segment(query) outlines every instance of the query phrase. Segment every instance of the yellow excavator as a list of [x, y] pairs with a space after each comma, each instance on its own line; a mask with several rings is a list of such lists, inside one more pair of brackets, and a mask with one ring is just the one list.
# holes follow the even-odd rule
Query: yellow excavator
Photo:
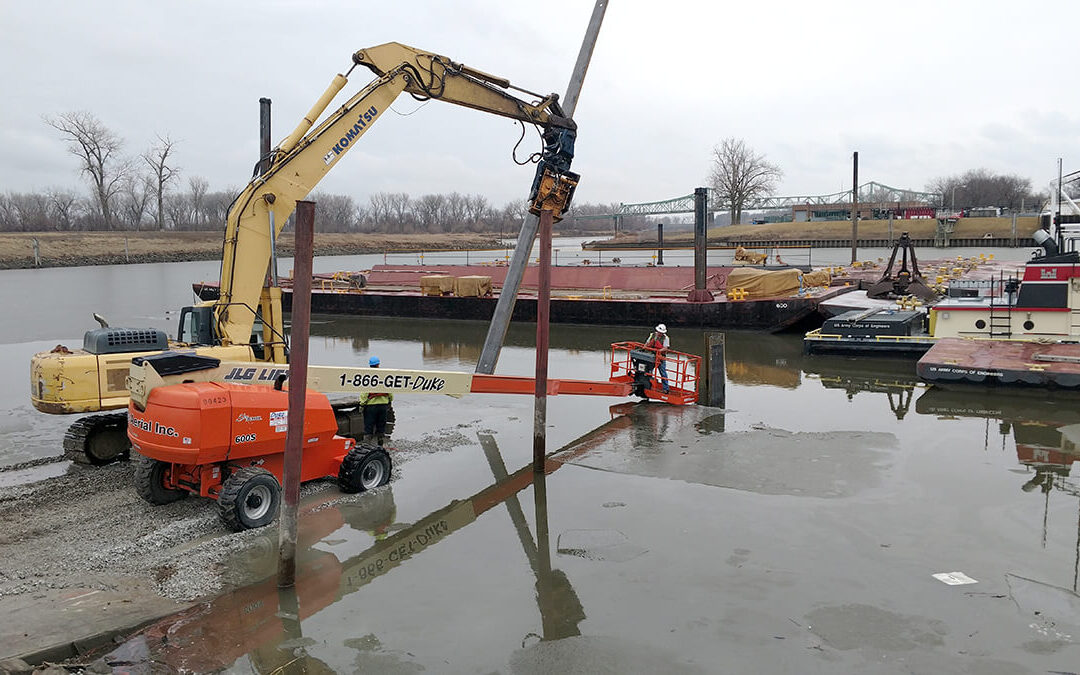
[[[420, 100], [440, 100], [528, 123], [540, 128], [543, 146], [528, 202], [534, 214], [545, 208], [560, 216], [568, 208], [579, 177], [570, 171], [577, 125], [563, 114], [556, 93], [544, 96], [512, 86], [510, 82], [443, 57], [393, 42], [354, 52], [347, 75], [338, 74], [293, 131], [260, 164], [260, 169], [229, 208], [224, 236], [219, 299], [181, 309], [175, 341], [158, 329], [115, 328], [96, 315], [101, 327], [85, 332], [82, 350], [60, 346], [32, 357], [30, 379], [32, 404], [40, 411], [52, 414], [90, 413], [128, 407], [129, 393], [125, 382], [133, 357], [179, 349], [227, 361], [286, 363], [288, 353], [281, 306], [281, 290], [270, 273], [274, 243], [295, 207], [358, 141], [403, 91]], [[103, 464], [128, 457], [126, 411], [85, 416], [71, 425], [64, 438], [65, 456], [82, 463]], [[315, 125], [358, 65], [370, 69], [377, 77]], [[528, 102], [511, 91], [531, 97]]]

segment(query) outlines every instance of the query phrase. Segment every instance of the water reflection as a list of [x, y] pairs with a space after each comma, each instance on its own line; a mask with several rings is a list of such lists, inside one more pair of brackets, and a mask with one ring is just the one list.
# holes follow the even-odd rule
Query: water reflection
[[988, 451], [1000, 441], [1000, 448], [1005, 449], [1007, 439], [1011, 436], [1014, 442], [1017, 461], [1024, 469], [1025, 481], [1018, 486], [1022, 492], [1042, 494], [1043, 498], [1043, 517], [1041, 525], [1041, 546], [1046, 549], [1051, 493], [1077, 498], [1077, 521], [1074, 569], [1071, 589], [1077, 593], [1080, 580], [1080, 480], [1071, 476], [1072, 465], [1080, 460], [1080, 397], [1061, 395], [1051, 397], [1009, 394], [985, 394], [978, 396], [969, 391], [943, 389], [934, 387], [926, 390], [916, 402], [916, 412], [943, 418], [971, 417], [986, 419], [983, 446]]
[[[470, 497], [453, 501], [409, 526], [397, 524], [392, 486], [386, 486], [353, 501], [310, 510], [300, 520], [296, 588], [277, 589], [276, 566], [276, 530], [269, 530], [224, 567], [260, 581], [240, 587], [213, 600], [156, 623], [105, 657], [109, 665], [139, 665], [197, 672], [214, 671], [246, 663], [254, 673], [336, 672], [308, 648], [320, 644], [304, 635], [304, 621], [419, 556], [501, 504], [505, 505], [535, 579], [535, 597], [541, 620], [538, 631], [523, 636], [522, 647], [537, 641], [552, 641], [580, 635], [579, 625], [585, 618], [585, 610], [567, 575], [552, 565], [548, 528], [546, 476], [564, 465], [558, 461], [546, 461], [543, 473], [534, 473], [531, 463], [510, 474], [493, 435], [481, 433], [479, 439], [495, 481]], [[382, 649], [377, 635], [346, 639], [342, 645], [359, 651], [353, 665], [360, 670], [376, 672], [415, 672], [423, 669], [407, 653]], [[319, 547], [337, 543], [345, 529], [366, 532], [375, 543], [345, 560]], [[535, 539], [517, 495], [532, 485], [534, 495]]]

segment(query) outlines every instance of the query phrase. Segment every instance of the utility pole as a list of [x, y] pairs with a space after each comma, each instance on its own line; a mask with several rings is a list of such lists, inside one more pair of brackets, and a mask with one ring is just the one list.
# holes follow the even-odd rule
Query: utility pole
[[[500, 292], [481, 354], [475, 369], [477, 373], [490, 374], [494, 372], [514, 307], [518, 290], [525, 271], [539, 224], [539, 217], [530, 213], [525, 216], [503, 286]], [[563, 113], [572, 119], [607, 5], [609, 0], [597, 0], [562, 104]]]

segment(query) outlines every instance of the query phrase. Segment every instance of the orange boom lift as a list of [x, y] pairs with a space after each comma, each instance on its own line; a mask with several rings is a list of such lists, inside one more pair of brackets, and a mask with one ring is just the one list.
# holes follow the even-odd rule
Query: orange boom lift
[[[136, 492], [151, 504], [166, 504], [193, 494], [216, 499], [222, 521], [235, 531], [263, 526], [275, 519], [280, 499], [289, 396], [284, 387], [286, 368], [249, 368], [250, 364], [232, 364], [197, 355], [169, 352], [133, 359], [127, 385], [132, 394], [128, 411], [128, 435], [139, 456], [135, 474]], [[535, 394], [534, 377], [431, 371], [310, 366], [305, 406], [301, 482], [336, 476], [342, 492], [362, 492], [389, 482], [392, 462], [385, 448], [359, 441], [349, 418], [340, 419], [324, 392], [357, 393], [380, 391], [403, 394], [446, 394], [456, 396], [473, 393]], [[609, 381], [549, 379], [547, 395], [638, 396], [680, 405], [696, 402], [700, 357], [670, 350], [664, 354], [668, 364], [668, 394], [653, 374], [657, 354], [634, 341], [612, 344]], [[242, 383], [273, 380], [273, 386]]]

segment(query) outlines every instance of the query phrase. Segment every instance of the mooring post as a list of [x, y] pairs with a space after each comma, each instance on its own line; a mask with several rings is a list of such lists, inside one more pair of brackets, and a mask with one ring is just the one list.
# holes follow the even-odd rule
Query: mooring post
[[664, 223], [657, 223], [657, 265], [664, 265], [663, 254], [663, 248], [664, 244], [663, 235]]
[[[530, 213], [525, 216], [509, 266], [496, 305], [475, 372], [485, 374], [493, 374], [515, 305], [517, 293], [526, 268], [539, 223], [538, 217]], [[583, 42], [562, 103], [562, 108], [566, 117], [573, 117], [607, 5], [609, 0], [596, 0]]]
[[852, 209], [851, 213], [852, 227], [851, 250], [851, 263], [854, 264], [857, 259], [857, 239], [858, 209], [858, 153], [856, 150], [853, 155], [853, 177], [852, 200]]
[[706, 333], [705, 338], [705, 361], [704, 365], [705, 373], [705, 405], [716, 407], [726, 407], [725, 341], [725, 333]]
[[889, 213], [888, 224], [888, 238], [889, 244], [891, 247], [894, 243], [893, 238], [894, 214], [891, 209]]
[[695, 188], [695, 229], [694, 246], [695, 286], [688, 296], [688, 302], [710, 302], [714, 299], [712, 294], [706, 289], [707, 281], [707, 231], [708, 191], [706, 187]]
[[543, 210], [540, 217], [540, 226], [539, 285], [537, 299], [537, 321], [536, 346], [535, 391], [533, 460], [533, 468], [536, 473], [543, 473], [546, 450], [546, 403], [548, 372], [549, 329], [551, 278], [551, 247], [553, 214], [552, 210]]
[[293, 586], [295, 582], [297, 524], [302, 446], [304, 439], [304, 421], [309, 345], [313, 241], [315, 203], [310, 201], [297, 201], [295, 231], [291, 345], [289, 360], [289, 391], [281, 508], [280, 512], [278, 585], [284, 587]]
[[40, 248], [39, 241], [36, 237], [32, 239], [32, 244], [34, 259], [34, 264], [36, 268], [40, 268]]

